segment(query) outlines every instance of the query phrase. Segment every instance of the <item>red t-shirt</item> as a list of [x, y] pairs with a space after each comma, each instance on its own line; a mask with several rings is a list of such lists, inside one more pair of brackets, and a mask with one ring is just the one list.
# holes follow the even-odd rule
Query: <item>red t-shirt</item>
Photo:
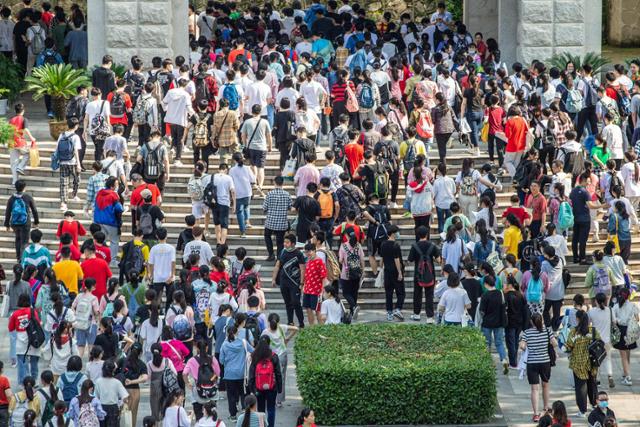
[[[71, 260], [78, 261], [80, 260], [81, 256], [82, 255], [80, 251], [76, 246], [72, 245], [70, 245], [71, 256]], [[62, 244], [60, 244], [60, 249], [56, 252], [55, 257], [56, 262], [59, 262], [61, 259], [61, 252]]]
[[71, 234], [73, 246], [77, 248], [79, 247], [78, 242], [78, 236], [86, 236], [86, 230], [79, 221], [75, 220], [69, 221], [65, 219], [59, 223], [56, 235], [57, 238], [60, 238], [62, 234], [66, 233]]
[[348, 236], [346, 232], [352, 228], [359, 243], [365, 240], [365, 235], [361, 227], [356, 224], [342, 224], [334, 228], [333, 235], [337, 236], [341, 236], [341, 241], [344, 243], [348, 242]]
[[161, 194], [158, 188], [155, 184], [145, 184], [140, 185], [133, 190], [131, 195], [130, 202], [131, 206], [139, 206], [143, 204], [142, 198], [140, 194], [143, 190], [148, 189], [152, 192], [152, 205], [157, 205], [157, 199]]
[[107, 291], [107, 280], [112, 277], [112, 273], [106, 261], [102, 258], [96, 257], [97, 258], [86, 259], [81, 265], [85, 279], [89, 277], [96, 279], [96, 285], [92, 293], [100, 300]]
[[96, 255], [101, 258], [105, 260], [108, 264], [109, 263], [111, 262], [111, 252], [108, 246], [99, 244], [94, 241], [94, 245], [96, 250]]
[[[122, 117], [118, 117], [110, 116], [110, 121], [111, 125], [118, 124], [122, 124], [126, 126], [128, 123], [128, 119], [126, 113]], [[124, 99], [125, 109], [130, 110], [133, 105], [130, 96], [126, 93], [122, 92], [124, 93], [120, 93]], [[107, 95], [107, 100], [110, 104], [114, 96], [114, 92], [112, 92]]]
[[502, 217], [506, 219], [507, 215], [511, 213], [515, 215], [518, 220], [520, 221], [521, 225], [525, 223], [523, 222], [530, 217], [529, 213], [522, 207], [509, 207], [503, 212]]
[[314, 259], [307, 261], [305, 272], [305, 281], [303, 291], [304, 294], [316, 295], [317, 296], [321, 295], [323, 279], [327, 277], [327, 273], [325, 265], [321, 259], [316, 257]]
[[6, 390], [11, 388], [10, 387], [10, 383], [7, 377], [3, 375], [0, 375], [0, 406], [5, 406], [9, 404], [8, 398], [7, 398], [6, 394]]
[[349, 171], [351, 171], [351, 176], [358, 169], [359, 165], [363, 162], [364, 158], [364, 147], [357, 143], [348, 143], [344, 148], [349, 168]]

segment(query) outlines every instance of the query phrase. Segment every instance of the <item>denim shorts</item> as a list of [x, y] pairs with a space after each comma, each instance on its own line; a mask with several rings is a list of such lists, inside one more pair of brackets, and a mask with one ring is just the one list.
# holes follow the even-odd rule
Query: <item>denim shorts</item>
[[97, 324], [93, 324], [88, 330], [81, 330], [75, 329], [75, 336], [77, 340], [77, 345], [82, 347], [87, 345], [93, 345], [95, 341], [97, 333]]

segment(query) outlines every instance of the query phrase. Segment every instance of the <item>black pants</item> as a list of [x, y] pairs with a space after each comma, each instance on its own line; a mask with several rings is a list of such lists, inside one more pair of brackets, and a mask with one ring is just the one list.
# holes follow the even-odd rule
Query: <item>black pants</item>
[[544, 174], [547, 175], [547, 161], [550, 169], [552, 163], [555, 159], [555, 148], [553, 144], [543, 144], [541, 149], [539, 151], [539, 161], [543, 166]]
[[445, 134], [435, 134], [435, 138], [437, 145], [439, 156], [439, 161], [446, 164], [446, 159], [447, 145], [452, 134], [450, 132]]
[[285, 305], [287, 317], [287, 324], [293, 324], [293, 317], [294, 311], [300, 327], [304, 327], [304, 317], [301, 302], [301, 291], [299, 287], [286, 284], [281, 284], [280, 287], [281, 292]]
[[575, 391], [576, 403], [581, 413], [587, 413], [587, 399], [591, 406], [596, 406], [596, 398], [598, 391], [597, 387], [596, 378], [590, 375], [588, 379], [584, 380], [577, 377], [574, 372]]
[[576, 130], [577, 134], [577, 141], [580, 141], [585, 126], [588, 121], [591, 132], [591, 134], [596, 135], [598, 132], [597, 123], [598, 121], [596, 113], [596, 106], [588, 106], [590, 107], [585, 107], [578, 113], [577, 120]]
[[237, 405], [239, 401], [241, 408], [244, 408], [244, 399], [246, 396], [246, 392], [243, 378], [238, 380], [225, 380], [228, 402], [228, 406], [230, 415], [235, 417], [238, 412]]
[[332, 248], [333, 232], [334, 220], [332, 217], [327, 219], [319, 219], [318, 224], [321, 231], [325, 232], [325, 238], [327, 248], [330, 249]]
[[360, 279], [351, 280], [347, 279], [340, 279], [339, 282], [342, 289], [343, 295], [350, 307], [352, 313], [354, 309], [358, 304], [358, 296], [360, 284]]
[[414, 282], [413, 309], [413, 313], [419, 315], [422, 309], [422, 295], [424, 291], [425, 307], [425, 311], [428, 318], [434, 318], [434, 290], [435, 286], [425, 287], [419, 286]]
[[23, 225], [16, 225], [12, 226], [15, 236], [15, 244], [16, 258], [19, 263], [23, 253], [26, 246], [28, 246], [31, 227], [30, 223]]
[[430, 220], [431, 214], [424, 216], [413, 217], [415, 225], [415, 227], [414, 228], [416, 232], [416, 241], [420, 240], [419, 239], [417, 235], [417, 231], [420, 226], [425, 226], [427, 229], [427, 240], [431, 239], [430, 238]]
[[391, 190], [391, 201], [392, 203], [396, 203], [399, 186], [399, 173], [398, 171], [394, 171], [389, 174], [389, 175]]
[[142, 125], [138, 125], [138, 146], [142, 146], [143, 145], [149, 141], [149, 137], [151, 130], [151, 128], [149, 124], [140, 124]]
[[86, 141], [84, 137], [84, 129], [79, 127], [76, 131], [76, 135], [78, 135], [80, 139], [81, 143], [81, 149], [80, 149], [78, 154], [79, 154], [81, 166], [83, 167], [83, 163], [86, 152]]
[[94, 156], [96, 161], [100, 161], [103, 159], [104, 155], [103, 150], [105, 139], [93, 135], [91, 136], [93, 143], [94, 141], [95, 151]]
[[405, 290], [403, 281], [398, 280], [396, 270], [390, 271], [385, 268], [384, 271], [385, 306], [388, 313], [393, 312], [393, 293], [396, 292], [396, 301], [395, 308], [402, 311], [405, 297]]
[[282, 251], [284, 247], [284, 236], [287, 230], [282, 230], [280, 231], [276, 230], [272, 230], [265, 228], [264, 231], [264, 236], [266, 248], [269, 256], [274, 255], [273, 248], [273, 242], [272, 235], [275, 234], [276, 240], [277, 255], [279, 256]]
[[574, 222], [573, 230], [572, 243], [572, 250], [574, 261], [576, 260], [580, 261], [586, 259], [586, 246], [590, 230], [590, 221], [588, 222]]
[[175, 150], [175, 155], [174, 160], [180, 160], [181, 158], [183, 146], [182, 140], [184, 135], [185, 128], [183, 126], [175, 124], [170, 124], [171, 136], [172, 141], [172, 145]]
[[494, 149], [498, 157], [498, 162], [500, 167], [502, 167], [504, 160], [504, 155], [505, 143], [499, 138], [494, 135], [489, 134], [488, 139], [488, 148], [489, 158], [492, 163], [494, 160]]
[[[554, 331], [558, 331], [560, 324], [560, 317], [562, 306], [563, 300], [553, 301], [549, 300], [545, 300], [544, 308], [543, 313], [544, 322], [547, 327], [551, 326]], [[550, 311], [552, 311], [553, 315], [551, 318]]]

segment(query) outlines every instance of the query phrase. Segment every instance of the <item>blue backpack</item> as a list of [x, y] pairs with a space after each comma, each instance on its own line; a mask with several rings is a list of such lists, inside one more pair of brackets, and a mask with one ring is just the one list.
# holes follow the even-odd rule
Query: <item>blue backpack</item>
[[26, 224], [28, 220], [27, 206], [22, 196], [15, 195], [14, 200], [11, 211], [10, 220], [10, 225], [15, 226], [21, 226]]
[[229, 83], [224, 85], [223, 94], [223, 98], [228, 100], [229, 104], [229, 110], [237, 110], [239, 106], [239, 95], [237, 89], [233, 83]]
[[355, 69], [358, 68], [363, 72], [366, 68], [367, 62], [367, 58], [365, 52], [361, 49], [354, 54], [354, 55], [351, 62], [350, 62], [349, 66], [351, 74], [353, 74]]
[[526, 292], [526, 298], [528, 303], [533, 304], [538, 304], [542, 303], [543, 291], [543, 286], [541, 278], [535, 279], [531, 277], [528, 284]]
[[373, 92], [372, 86], [366, 83], [363, 83], [361, 89], [360, 95], [358, 101], [361, 108], [373, 108], [375, 103], [374, 101]]

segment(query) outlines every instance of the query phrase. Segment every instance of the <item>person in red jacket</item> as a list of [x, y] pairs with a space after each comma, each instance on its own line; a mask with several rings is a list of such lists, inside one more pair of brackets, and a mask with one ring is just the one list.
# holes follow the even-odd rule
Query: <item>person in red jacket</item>
[[40, 353], [40, 348], [35, 348], [29, 345], [26, 329], [33, 315], [37, 321], [40, 322], [37, 312], [31, 306], [31, 300], [29, 295], [25, 294], [21, 294], [18, 299], [18, 309], [14, 311], [9, 320], [8, 329], [10, 333], [16, 333], [16, 353], [18, 356], [18, 383], [22, 383], [23, 379], [28, 376], [38, 379], [38, 364]]
[[107, 280], [112, 277], [112, 273], [107, 262], [102, 258], [96, 256], [96, 250], [94, 244], [88, 244], [85, 248], [84, 253], [85, 257], [85, 261], [80, 264], [85, 278], [90, 277], [96, 279], [96, 285], [92, 293], [100, 300], [107, 292]]
[[59, 223], [56, 234], [56, 237], [60, 239], [63, 234], [67, 233], [71, 235], [72, 237], [73, 246], [77, 249], [79, 248], [78, 239], [79, 236], [86, 236], [86, 230], [79, 221], [75, 220], [75, 213], [72, 211], [66, 211], [64, 214], [64, 219]]

